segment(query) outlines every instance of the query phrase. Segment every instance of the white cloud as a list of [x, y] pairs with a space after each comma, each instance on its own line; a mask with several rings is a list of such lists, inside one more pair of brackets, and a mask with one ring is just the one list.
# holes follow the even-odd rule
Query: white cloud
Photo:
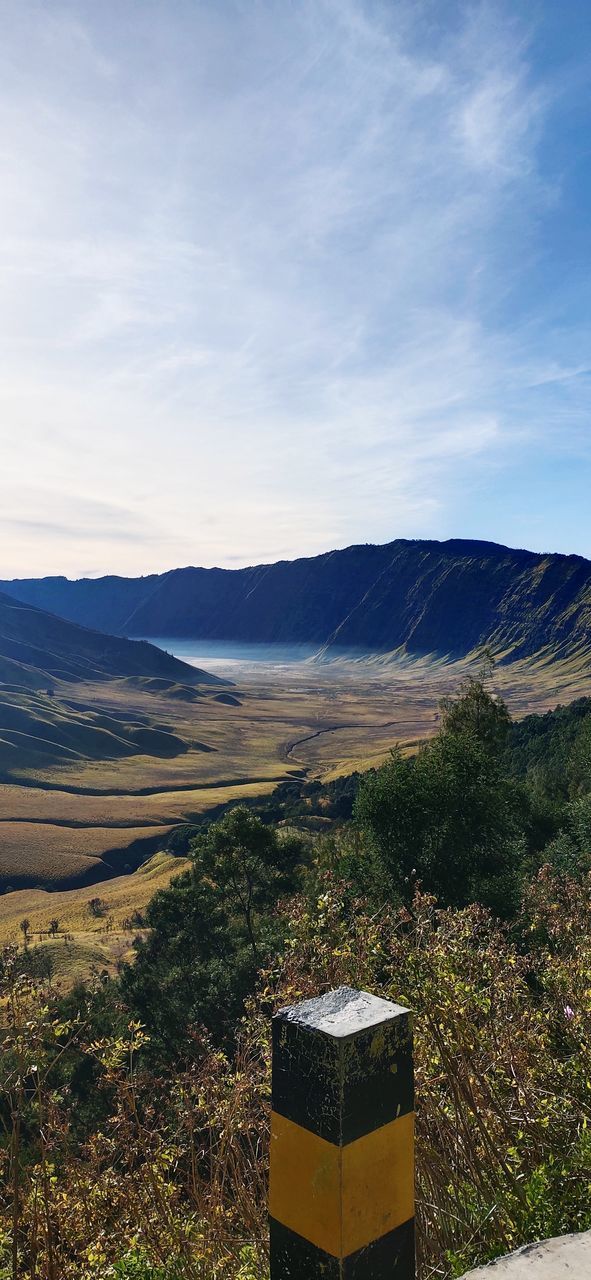
[[[320, 550], [336, 543], [442, 532], [473, 467], [497, 465], [528, 428], [527, 387], [547, 369], [558, 386], [563, 362], [541, 334], [503, 331], [495, 310], [520, 273], [533, 206], [545, 198], [535, 153], [549, 99], [533, 81], [513, 21], [491, 23], [484, 8], [436, 36], [423, 6], [352, 0], [262, 0], [256, 4], [178, 0], [38, 4], [0, 0], [4, 38], [0, 61], [0, 144], [4, 158], [3, 200], [0, 209], [0, 348], [7, 364], [0, 386], [3, 475], [17, 499], [21, 522], [3, 542], [1, 572], [148, 571], [181, 562], [246, 562]], [[108, 520], [88, 516], [104, 503], [127, 515], [118, 551]], [[40, 502], [45, 535], [33, 538]], [[72, 543], [62, 537], [71, 519]]]

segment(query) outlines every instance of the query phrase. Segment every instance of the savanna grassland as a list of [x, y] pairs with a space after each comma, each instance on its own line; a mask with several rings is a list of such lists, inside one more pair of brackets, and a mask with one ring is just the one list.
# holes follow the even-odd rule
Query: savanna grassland
[[[30, 917], [34, 929], [46, 931], [50, 917], [58, 916], [83, 947], [80, 955], [63, 953], [68, 973], [88, 972], [88, 965], [109, 969], [130, 944], [114, 925], [107, 942], [102, 921], [89, 922], [86, 904], [94, 891], [107, 901], [123, 892], [126, 916], [141, 909], [151, 882], [142, 865], [165, 849], [174, 827], [220, 813], [228, 803], [269, 796], [280, 782], [303, 777], [329, 780], [382, 763], [395, 743], [408, 750], [437, 730], [439, 700], [460, 682], [471, 664], [424, 660], [411, 661], [257, 662], [218, 661], [212, 665], [225, 684], [193, 690], [152, 680], [111, 679], [77, 685], [74, 702], [71, 684], [57, 682], [49, 694], [34, 695], [52, 717], [75, 713], [74, 723], [87, 716], [90, 724], [126, 725], [125, 742], [143, 733], [150, 752], [137, 740], [134, 753], [108, 759], [43, 755], [14, 745], [0, 791], [0, 875], [5, 895], [0, 901], [0, 938], [9, 942], [19, 937], [19, 920]], [[542, 711], [591, 691], [591, 681], [581, 664], [537, 661], [498, 665], [493, 680], [517, 719], [531, 711]], [[160, 871], [165, 880], [175, 872], [175, 860], [165, 856]], [[176, 742], [175, 750], [153, 755], [154, 744]]]
[[[193, 820], [230, 802], [267, 794], [281, 781], [305, 772], [313, 777], [330, 778], [380, 763], [395, 743], [408, 747], [436, 731], [438, 700], [457, 685], [468, 664], [421, 661], [383, 665], [340, 661], [328, 664], [227, 664], [223, 673], [236, 682], [224, 692], [206, 691], [190, 699], [116, 680], [85, 685], [75, 696], [90, 717], [116, 720], [178, 742], [176, 754], [157, 755], [142, 751], [117, 758], [34, 758], [14, 744], [0, 791], [0, 876], [5, 889], [47, 886], [57, 889], [91, 884], [135, 867], [164, 843], [175, 825]], [[495, 681], [516, 716], [545, 709], [590, 691], [591, 679], [575, 664], [518, 664], [497, 668]], [[71, 701], [71, 688], [64, 684], [45, 699], [59, 707]]]
[[[50, 891], [40, 888], [17, 891], [0, 896], [0, 946], [23, 945], [22, 920], [28, 921], [26, 947], [36, 947], [36, 954], [46, 958], [56, 981], [68, 987], [72, 981], [87, 981], [105, 974], [113, 975], [121, 962], [129, 962], [133, 957], [133, 940], [143, 933], [143, 915], [149, 902], [156, 892], [169, 884], [172, 876], [183, 872], [188, 865], [187, 859], [162, 852], [154, 855], [132, 874], [116, 875], [95, 887]], [[51, 927], [53, 921], [58, 923], [54, 932]]]
[[[78, 687], [76, 697], [88, 716], [124, 720], [127, 727], [141, 725], [145, 735], [151, 731], [178, 743], [173, 753], [159, 755], [144, 749], [115, 759], [82, 753], [50, 758], [13, 744], [0, 793], [0, 875], [5, 887], [20, 888], [48, 885], [57, 888], [93, 883], [125, 869], [130, 870], [163, 843], [175, 825], [231, 801], [263, 793], [297, 767], [286, 760], [282, 744], [290, 728], [278, 719], [265, 724], [265, 716], [253, 700], [246, 709], [233, 693], [205, 692], [195, 699], [177, 698], [167, 690], [154, 692], [116, 680]], [[44, 696], [46, 703], [61, 706], [72, 693], [65, 685]]]
[[[271, 1012], [344, 983], [394, 999], [413, 1009], [415, 1028], [417, 1277], [455, 1280], [469, 1268], [533, 1240], [591, 1228], [590, 1058], [591, 790], [591, 698], [581, 698], [553, 712], [513, 720], [504, 701], [490, 691], [488, 677], [467, 679], [441, 704], [436, 731], [419, 751], [394, 751], [383, 766], [345, 780], [283, 784], [262, 813], [237, 805], [191, 835], [187, 860], [156, 857], [139, 871], [95, 888], [50, 894], [27, 890], [31, 913], [19, 922], [25, 945], [4, 947], [0, 959], [0, 1010], [4, 1016], [0, 1078], [5, 1130], [0, 1167], [0, 1277], [17, 1280], [268, 1280], [268, 1175]], [[296, 822], [311, 794], [336, 820], [324, 836]], [[141, 886], [143, 909], [134, 904], [133, 885]]]

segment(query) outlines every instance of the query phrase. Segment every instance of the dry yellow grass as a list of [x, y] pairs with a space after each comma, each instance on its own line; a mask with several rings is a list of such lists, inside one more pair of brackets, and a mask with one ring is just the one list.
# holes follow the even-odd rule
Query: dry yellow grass
[[80, 982], [87, 984], [104, 975], [115, 976], [119, 963], [133, 961], [132, 933], [118, 933], [114, 931], [99, 939], [95, 933], [81, 933], [74, 935], [59, 935], [54, 938], [44, 938], [34, 949], [49, 959], [52, 983], [60, 987], [64, 993]]
[[0, 844], [2, 832], [2, 822], [32, 822], [42, 817], [43, 822], [59, 824], [63, 823], [91, 827], [120, 827], [144, 825], [164, 827], [185, 821], [193, 815], [197, 816], [225, 802], [250, 796], [269, 794], [276, 784], [272, 781], [199, 788], [179, 791], [159, 792], [148, 796], [78, 795], [58, 790], [47, 790], [11, 784], [1, 787]]
[[[291, 728], [278, 716], [266, 716], [270, 700], [252, 699], [250, 706], [227, 706], [210, 696], [189, 704], [116, 681], [83, 687], [76, 695], [87, 706], [110, 715], [126, 714], [163, 731], [174, 732], [190, 746], [186, 753], [169, 759], [140, 755], [117, 761], [80, 760], [30, 769], [15, 747], [11, 756], [12, 780], [0, 789], [0, 883], [21, 887], [43, 883], [63, 884], [103, 873], [102, 861], [123, 866], [128, 859], [124, 850], [139, 840], [146, 841], [146, 853], [166, 837], [172, 826], [234, 800], [267, 793], [296, 767], [286, 763], [283, 743]], [[206, 740], [214, 749], [204, 752], [197, 744]], [[137, 862], [137, 848], [128, 854], [132, 864]]]
[[[5, 885], [16, 888], [43, 883], [59, 884], [83, 877], [88, 882], [105, 874], [105, 867], [124, 867], [127, 862], [137, 863], [138, 856], [145, 856], [159, 844], [163, 844], [174, 825], [193, 819], [228, 802], [272, 793], [276, 782], [268, 782], [209, 788], [144, 797], [81, 796], [12, 785], [0, 788], [0, 875]], [[134, 826], [130, 824], [143, 820], [150, 825]]]
[[[159, 852], [129, 876], [118, 876], [91, 887], [50, 891], [33, 888], [5, 894], [0, 899], [0, 947], [24, 940], [19, 928], [20, 920], [29, 919], [33, 945], [43, 942], [48, 946], [64, 945], [64, 934], [73, 934], [73, 940], [81, 945], [111, 950], [122, 932], [129, 948], [133, 934], [123, 928], [124, 922], [136, 911], [144, 911], [153, 894], [188, 867], [188, 860]], [[105, 913], [96, 918], [87, 907], [92, 897], [100, 897]], [[51, 919], [59, 920], [59, 932], [55, 942], [47, 937]]]
[[[289, 751], [289, 759], [310, 771], [312, 775], [328, 779], [377, 765], [385, 759], [394, 744], [406, 749], [436, 732], [438, 724], [438, 707], [442, 697], [455, 691], [474, 665], [467, 663], [422, 662], [415, 664], [346, 664], [346, 674], [338, 699], [328, 705], [334, 709], [332, 718], [325, 714], [310, 735], [304, 735]], [[573, 662], [548, 664], [540, 661], [518, 663], [495, 669], [494, 687], [507, 701], [512, 714], [517, 719], [534, 712], [541, 713], [557, 705], [591, 693], [591, 673]]]
[[[53, 973], [67, 985], [79, 980], [86, 980], [95, 973], [104, 970], [114, 973], [117, 961], [132, 959], [132, 941], [138, 930], [123, 927], [135, 911], [142, 912], [155, 892], [168, 884], [173, 876], [181, 873], [189, 865], [188, 860], [159, 852], [134, 873], [113, 878], [93, 887], [50, 892], [39, 889], [17, 891], [0, 897], [0, 945], [17, 944], [22, 946], [23, 936], [19, 926], [22, 919], [28, 919], [31, 927], [31, 946], [39, 946], [50, 954]], [[90, 898], [100, 897], [104, 914], [94, 918], [89, 909]], [[51, 919], [59, 920], [59, 930], [55, 939], [47, 936]]]
[[74, 878], [85, 878], [89, 883], [105, 874], [111, 874], [110, 866], [123, 868], [140, 841], [140, 851], [145, 850], [144, 857], [159, 842], [164, 842], [172, 827], [95, 827], [73, 828], [42, 822], [21, 822], [1, 821], [0, 826], [0, 871], [6, 888], [33, 886], [41, 882], [59, 884]]
[[[115, 970], [118, 960], [130, 958], [133, 933], [123, 924], [186, 864], [160, 852], [136, 872], [77, 889], [59, 888], [60, 878], [104, 873], [103, 858], [139, 839], [164, 840], [171, 827], [236, 799], [271, 793], [277, 781], [304, 770], [311, 776], [330, 778], [379, 764], [397, 742], [407, 751], [437, 728], [437, 707], [442, 696], [457, 687], [469, 664], [380, 662], [371, 664], [345, 663], [319, 667], [305, 664], [286, 670], [250, 666], [241, 673], [241, 706], [231, 708], [207, 699], [190, 704], [116, 684], [84, 688], [84, 698], [89, 704], [120, 712], [125, 707], [191, 742], [205, 741], [216, 749], [206, 753], [195, 748], [170, 760], [139, 756], [117, 762], [82, 761], [31, 772], [0, 788], [0, 873], [5, 883], [18, 875], [55, 884], [54, 892], [31, 888], [0, 896], [0, 943], [23, 941], [18, 922], [26, 916], [31, 922], [34, 944], [49, 950], [54, 974], [67, 986], [77, 979]], [[591, 676], [576, 663], [550, 664], [541, 661], [496, 668], [495, 683], [517, 718], [591, 692]], [[95, 920], [88, 911], [88, 900], [96, 895], [105, 901], [105, 915]], [[46, 936], [51, 918], [61, 921], [57, 939]]]
[[[143, 721], [160, 730], [177, 734], [190, 748], [174, 758], [136, 756], [116, 761], [80, 761], [20, 771], [16, 752], [12, 782], [0, 788], [0, 883], [9, 884], [20, 874], [32, 885], [42, 882], [60, 883], [82, 875], [103, 874], [102, 859], [123, 866], [127, 860], [124, 852], [113, 859], [110, 850], [123, 850], [138, 839], [164, 839], [170, 827], [237, 799], [270, 793], [278, 781], [306, 771], [311, 776], [331, 778], [380, 763], [397, 742], [405, 749], [435, 731], [440, 697], [454, 689], [470, 668], [468, 662], [389, 660], [385, 657], [370, 663], [347, 662], [276, 667], [250, 663], [228, 672], [236, 681], [240, 705], [226, 706], [210, 695], [188, 703], [118, 681], [86, 686], [77, 695], [95, 710]], [[591, 675], [576, 661], [549, 664], [543, 660], [496, 668], [495, 681], [515, 716], [541, 711], [591, 691]], [[199, 750], [198, 743], [207, 743], [212, 750]]]

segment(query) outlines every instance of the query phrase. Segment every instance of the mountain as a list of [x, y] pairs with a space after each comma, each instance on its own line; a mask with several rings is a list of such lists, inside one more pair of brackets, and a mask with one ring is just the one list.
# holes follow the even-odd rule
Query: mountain
[[506, 657], [525, 657], [549, 650], [554, 657], [588, 652], [591, 642], [591, 562], [574, 555], [540, 554], [480, 541], [451, 540], [446, 542], [397, 540], [384, 546], [359, 545], [313, 557], [236, 570], [185, 568], [137, 579], [110, 577], [72, 581], [60, 577], [7, 582], [0, 585], [17, 598], [51, 610], [79, 623], [122, 634], [250, 643], [302, 644], [327, 657], [344, 650], [364, 655], [392, 653], [461, 657], [487, 644]]
[[218, 678], [185, 663], [146, 642], [108, 635], [71, 622], [4, 594], [0, 594], [0, 682], [39, 690], [55, 680], [70, 682], [103, 680], [118, 677], [138, 678], [193, 686], [197, 684], [221, 684]]
[[108, 711], [87, 701], [88, 686], [100, 683], [109, 688], [112, 680], [123, 686], [125, 705], [135, 690], [164, 693], [190, 702], [206, 693], [202, 686], [223, 685], [217, 678], [184, 663], [145, 642], [110, 636], [81, 627], [0, 593], [0, 778], [7, 777], [13, 768], [45, 768], [51, 764], [79, 760], [119, 759], [138, 754], [164, 758], [186, 753], [188, 744], [167, 726], [150, 724], [149, 717], [118, 709]]

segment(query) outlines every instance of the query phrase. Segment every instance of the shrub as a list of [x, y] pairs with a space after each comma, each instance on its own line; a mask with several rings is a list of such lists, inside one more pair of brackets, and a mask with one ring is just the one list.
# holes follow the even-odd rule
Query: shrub
[[105, 1275], [105, 1280], [147, 1280], [181, 1280], [181, 1274], [174, 1264], [165, 1266], [153, 1265], [147, 1258], [145, 1253], [133, 1250], [109, 1267]]

